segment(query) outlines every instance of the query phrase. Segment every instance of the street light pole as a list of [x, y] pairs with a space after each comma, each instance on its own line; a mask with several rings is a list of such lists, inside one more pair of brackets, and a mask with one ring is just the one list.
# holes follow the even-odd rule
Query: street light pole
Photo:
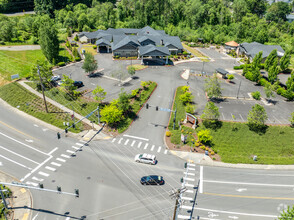
[[44, 91], [42, 79], [40, 72], [40, 70], [39, 65], [37, 66], [38, 70], [37, 71], [39, 75], [40, 79], [40, 80], [42, 91], [44, 101], [46, 112], [47, 114], [48, 112], [48, 110], [46, 101]]

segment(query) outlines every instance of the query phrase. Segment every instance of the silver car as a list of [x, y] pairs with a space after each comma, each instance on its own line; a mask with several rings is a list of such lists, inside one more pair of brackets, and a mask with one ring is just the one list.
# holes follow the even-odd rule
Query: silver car
[[149, 154], [145, 153], [141, 154], [137, 154], [135, 157], [135, 162], [145, 163], [148, 164], [155, 165], [156, 163], [156, 156], [154, 155]]

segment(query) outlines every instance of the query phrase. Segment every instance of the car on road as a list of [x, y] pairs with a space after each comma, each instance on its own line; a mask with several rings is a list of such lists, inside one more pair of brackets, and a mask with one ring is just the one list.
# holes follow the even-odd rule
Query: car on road
[[85, 86], [84, 85], [82, 81], [74, 81], [73, 85], [78, 88], [83, 87], [81, 86]]
[[162, 176], [154, 175], [151, 175], [147, 176], [143, 176], [140, 181], [141, 184], [144, 185], [163, 185], [164, 183], [163, 177]]
[[61, 78], [59, 75], [53, 75], [51, 79], [52, 82], [55, 82], [62, 79]]
[[156, 156], [154, 155], [149, 154], [145, 153], [141, 154], [137, 154], [135, 157], [135, 162], [145, 163], [148, 164], [155, 165], [156, 163]]

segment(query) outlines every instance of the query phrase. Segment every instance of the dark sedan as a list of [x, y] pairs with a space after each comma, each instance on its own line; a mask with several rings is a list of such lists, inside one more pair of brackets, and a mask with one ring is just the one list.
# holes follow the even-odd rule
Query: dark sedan
[[164, 183], [163, 177], [161, 176], [153, 175], [149, 175], [151, 176], [143, 176], [140, 181], [142, 185], [163, 185]]
[[84, 86], [83, 82], [81, 81], [74, 81], [73, 85], [77, 87], [78, 88], [82, 87], [83, 86]]

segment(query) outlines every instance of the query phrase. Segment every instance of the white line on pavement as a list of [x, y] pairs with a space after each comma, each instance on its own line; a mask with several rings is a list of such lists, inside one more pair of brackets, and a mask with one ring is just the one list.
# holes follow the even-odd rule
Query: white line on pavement
[[7, 160], [20, 166], [26, 168], [30, 170], [31, 170], [33, 169], [22, 164], [12, 160], [4, 156], [0, 155], [0, 157], [1, 157]]
[[140, 147], [142, 143], [143, 142], [139, 142], [138, 147], [139, 149]]
[[245, 185], [263, 186], [281, 187], [292, 187], [290, 188], [294, 187], [294, 185], [289, 185], [277, 184], [273, 184], [259, 183], [237, 182], [230, 182], [222, 181], [208, 180], [204, 180], [204, 182], [214, 183], [229, 184]]
[[272, 122], [269, 117], [268, 120], [271, 124]]
[[42, 172], [38, 172], [39, 175], [40, 173], [40, 175], [48, 177], [49, 175], [49, 174]]
[[159, 153], [161, 150], [161, 146], [159, 147], [157, 152]]
[[183, 209], [187, 209], [192, 210], [192, 206], [184, 206], [184, 205], [180, 207]]
[[194, 185], [193, 184], [185, 183], [185, 186], [188, 187], [194, 187]]
[[190, 197], [181, 197], [182, 200], [187, 200], [192, 201], [194, 199]]
[[190, 170], [195, 171], [195, 168], [191, 168], [189, 167], [186, 169]]
[[55, 148], [51, 151], [47, 154], [50, 155], [58, 149], [58, 147]]
[[33, 185], [34, 186], [38, 186], [38, 184], [36, 183], [27, 181], [26, 184]]
[[195, 174], [193, 173], [189, 173], [185, 172], [183, 173], [191, 176], [195, 176]]
[[77, 150], [81, 148], [74, 146], [73, 146], [71, 147], [75, 149]]
[[134, 139], [131, 145], [133, 147], [136, 141]]
[[121, 142], [123, 139], [124, 138], [120, 138], [120, 141], [119, 139], [118, 144], [121, 144]]
[[82, 146], [84, 145], [80, 143], [76, 143], [76, 145], [81, 146]]
[[203, 166], [200, 166], [200, 176], [199, 183], [200, 181], [199, 186], [199, 193], [203, 193]]
[[195, 179], [186, 177], [187, 178], [184, 177], [185, 180], [191, 181], [195, 181]]
[[152, 152], [154, 149], [155, 145], [152, 145], [151, 150]]
[[276, 218], [279, 216], [271, 215], [258, 214], [250, 213], [246, 213], [232, 212], [228, 211], [216, 210], [208, 209], [204, 208], [194, 207], [194, 209], [199, 210], [212, 212], [223, 213], [228, 214], [243, 215], [247, 216], [262, 217]]
[[76, 152], [70, 150], [67, 150], [65, 151], [72, 154]]
[[241, 118], [242, 121], [244, 121], [244, 120], [241, 114], [239, 114]]
[[63, 154], [60, 155], [65, 158], [70, 158], [70, 156]]
[[186, 190], [185, 193], [194, 193], [194, 191], [192, 190]]
[[9, 152], [22, 158], [27, 160], [36, 164], [40, 164], [39, 163], [30, 159], [19, 154], [5, 148], [1, 146], [0, 147], [1, 148]]
[[62, 165], [60, 164], [55, 162], [51, 162], [52, 165], [60, 167]]
[[32, 176], [32, 179], [40, 182], [44, 181], [44, 179], [38, 178], [34, 176], [33, 178]]
[[87, 142], [83, 140], [78, 140], [83, 143], [87, 143]]
[[192, 163], [188, 163], [189, 167], [195, 167], [196, 165]]
[[149, 141], [149, 139], [139, 137], [128, 135], [122, 135], [126, 137], [142, 140], [145, 141]]
[[66, 162], [66, 160], [59, 158], [57, 158], [55, 159], [62, 162]]
[[111, 142], [113, 142], [111, 143], [115, 142], [116, 138], [113, 138]]
[[177, 218], [180, 219], [190, 219], [190, 216], [184, 215], [178, 215]]
[[278, 122], [281, 124], [282, 124], [282, 122], [274, 116], [273, 116], [276, 120]]
[[223, 119], [225, 120], [224, 114], [222, 112]]
[[127, 145], [129, 141], [129, 139], [127, 139], [124, 144], [125, 145]]
[[36, 149], [33, 147], [19, 141], [7, 135], [0, 132], [0, 135], [4, 136], [12, 140], [25, 146], [42, 154], [47, 155], [48, 155], [48, 154]]
[[47, 166], [44, 168], [52, 171], [56, 171], [56, 169], [48, 166]]
[[147, 148], [149, 144], [147, 143], [146, 142], [144, 149], [148, 149]]
[[164, 153], [164, 154], [168, 154], [167, 153], [168, 150], [165, 150]]

